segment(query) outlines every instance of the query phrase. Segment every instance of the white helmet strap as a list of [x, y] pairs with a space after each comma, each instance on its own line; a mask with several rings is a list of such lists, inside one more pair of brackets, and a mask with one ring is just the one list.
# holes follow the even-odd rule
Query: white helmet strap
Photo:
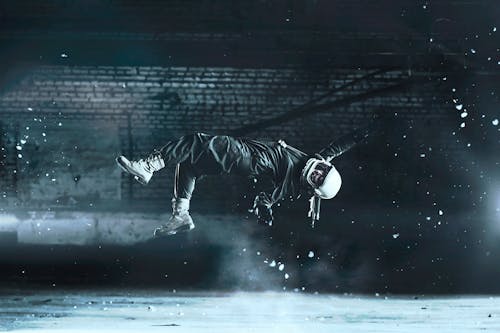
[[308, 215], [311, 219], [311, 227], [314, 228], [315, 224], [315, 222], [319, 220], [320, 218], [320, 209], [321, 199], [318, 195], [313, 195], [309, 200], [310, 206], [309, 210]]

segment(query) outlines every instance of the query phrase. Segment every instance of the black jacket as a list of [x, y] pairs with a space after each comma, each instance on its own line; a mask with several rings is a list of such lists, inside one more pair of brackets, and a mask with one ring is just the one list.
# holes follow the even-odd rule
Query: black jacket
[[275, 187], [272, 193], [261, 192], [256, 200], [256, 204], [262, 204], [269, 208], [278, 201], [288, 196], [296, 196], [301, 192], [310, 190], [302, 175], [307, 160], [313, 157], [331, 160], [339, 156], [353, 147], [369, 136], [374, 130], [374, 126], [367, 126], [343, 136], [332, 142], [326, 147], [315, 154], [308, 154], [285, 144], [275, 143], [268, 144], [253, 140], [244, 139], [240, 139], [245, 150], [249, 152], [252, 158], [251, 174], [256, 175], [268, 174], [272, 177]]

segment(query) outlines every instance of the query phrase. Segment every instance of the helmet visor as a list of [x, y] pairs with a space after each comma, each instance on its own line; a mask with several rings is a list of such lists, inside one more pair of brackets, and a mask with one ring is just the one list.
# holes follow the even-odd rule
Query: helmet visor
[[329, 172], [332, 168], [332, 166], [326, 163], [322, 162], [315, 164], [313, 171], [309, 174], [309, 178], [308, 181], [312, 186], [314, 188], [319, 188], [324, 183], [325, 179]]

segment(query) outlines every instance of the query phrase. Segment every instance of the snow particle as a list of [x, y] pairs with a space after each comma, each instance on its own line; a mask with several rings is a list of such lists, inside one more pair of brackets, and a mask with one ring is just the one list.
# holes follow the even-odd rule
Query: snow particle
[[281, 263], [278, 267], [279, 271], [283, 271], [283, 270], [285, 266], [285, 265]]
[[466, 118], [468, 115], [468, 113], [466, 112], [462, 112], [461, 114], [461, 118]]
[[496, 119], [492, 120], [492, 124], [495, 126], [497, 126], [499, 124], [499, 120], [495, 118]]
[[456, 109], [460, 111], [461, 109], [462, 111], [463, 105], [464, 104], [459, 104], [455, 106]]
[[309, 258], [313, 258], [314, 256], [314, 252], [313, 251], [309, 251], [308, 256]]
[[439, 210], [438, 213], [441, 217], [444, 213], [442, 210]]
[[398, 233], [396, 233], [392, 235], [393, 239], [397, 239], [398, 238], [400, 234]]

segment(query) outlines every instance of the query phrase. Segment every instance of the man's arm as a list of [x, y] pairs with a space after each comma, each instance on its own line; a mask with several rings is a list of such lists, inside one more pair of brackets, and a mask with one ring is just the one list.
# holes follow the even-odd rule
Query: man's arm
[[378, 130], [380, 125], [378, 121], [374, 121], [368, 125], [358, 129], [339, 138], [331, 143], [317, 154], [323, 158], [329, 160], [329, 161], [339, 156], [352, 148], [365, 139], [373, 134]]

